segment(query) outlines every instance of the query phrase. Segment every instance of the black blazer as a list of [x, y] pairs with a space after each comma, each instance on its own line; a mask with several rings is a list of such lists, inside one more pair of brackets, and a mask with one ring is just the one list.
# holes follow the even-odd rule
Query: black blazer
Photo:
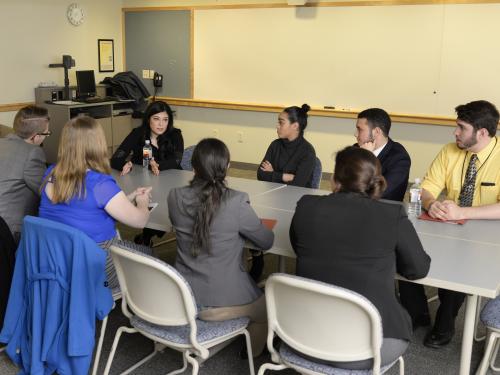
[[[180, 129], [172, 128], [158, 138], [158, 148], [152, 145], [153, 156], [155, 160], [159, 165], [159, 170], [174, 169], [181, 169], [180, 164], [182, 159], [184, 148], [183, 138]], [[149, 139], [149, 129], [145, 131], [143, 125], [133, 129], [120, 145], [111, 158], [110, 163], [112, 168], [121, 171], [128, 158], [132, 155], [130, 160], [135, 164], [142, 165], [143, 159], [142, 153], [145, 139]]]
[[378, 156], [380, 162], [382, 167], [382, 174], [387, 182], [387, 187], [381, 198], [390, 200], [403, 201], [408, 184], [411, 161], [409, 154], [403, 146], [389, 138], [388, 142], [384, 148]]
[[333, 284], [358, 292], [370, 300], [381, 313], [384, 337], [410, 340], [412, 333], [411, 320], [405, 309], [401, 306], [396, 298], [394, 280], [396, 272], [409, 279], [418, 279], [426, 276], [430, 266], [430, 258], [425, 252], [413, 226], [409, 220], [402, 205], [374, 200], [356, 193], [338, 193], [325, 196], [304, 195], [299, 201], [290, 228], [290, 240], [297, 256], [297, 275]]
[[0, 217], [0, 327], [3, 327], [5, 313], [6, 311], [14, 269], [16, 245], [14, 239], [6, 222]]

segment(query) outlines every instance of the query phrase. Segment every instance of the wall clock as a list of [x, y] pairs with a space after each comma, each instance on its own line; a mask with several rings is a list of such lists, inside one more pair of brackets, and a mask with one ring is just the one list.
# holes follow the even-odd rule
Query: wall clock
[[83, 9], [80, 5], [76, 3], [73, 3], [68, 6], [67, 11], [67, 16], [68, 20], [72, 25], [77, 26], [78, 26], [83, 23], [84, 17], [84, 13]]

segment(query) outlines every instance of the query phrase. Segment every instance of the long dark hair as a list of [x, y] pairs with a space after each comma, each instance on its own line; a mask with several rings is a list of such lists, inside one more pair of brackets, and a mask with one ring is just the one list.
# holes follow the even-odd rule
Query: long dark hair
[[225, 180], [226, 174], [230, 159], [230, 154], [226, 145], [220, 140], [213, 138], [207, 138], [200, 141], [196, 146], [193, 152], [192, 159], [192, 164], [195, 174], [190, 186], [196, 190], [198, 194], [200, 204], [195, 215], [193, 231], [193, 238], [191, 250], [193, 256], [197, 257], [203, 249], [210, 253], [210, 226], [214, 216], [224, 198], [227, 189]]
[[143, 130], [143, 134], [142, 145], [146, 139], [150, 139], [151, 130], [149, 125], [151, 117], [157, 113], [166, 112], [168, 116], [168, 122], [166, 131], [162, 134], [158, 136], [157, 140], [160, 157], [160, 159], [163, 159], [167, 153], [167, 151], [172, 152], [174, 151], [174, 146], [171, 139], [170, 134], [174, 129], [174, 113], [170, 107], [166, 102], [160, 101], [152, 101], [148, 106], [145, 111], [142, 122], [141, 126]]
[[358, 147], [348, 146], [337, 153], [335, 161], [335, 166], [333, 179], [339, 192], [353, 192], [362, 194], [370, 198], [376, 199], [380, 198], [386, 187], [386, 182], [381, 172], [381, 166], [379, 161], [372, 152], [366, 150]]

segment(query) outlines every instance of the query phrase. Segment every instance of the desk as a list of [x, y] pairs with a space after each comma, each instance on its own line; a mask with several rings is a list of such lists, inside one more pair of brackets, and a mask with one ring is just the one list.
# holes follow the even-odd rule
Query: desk
[[[121, 188], [126, 194], [130, 193], [140, 186], [152, 186], [152, 201], [158, 203], [158, 207], [151, 212], [150, 219], [146, 226], [153, 229], [165, 231], [172, 231], [172, 226], [168, 214], [167, 198], [171, 189], [188, 185], [193, 177], [193, 172], [173, 169], [162, 171], [159, 176], [155, 176], [148, 170], [139, 166], [134, 166], [131, 172], [124, 176], [120, 176], [118, 171], [113, 170], [112, 174]], [[252, 200], [259, 196], [285, 187], [287, 185], [270, 182], [263, 182], [233, 177], [227, 177], [228, 186], [234, 189], [247, 192]]]
[[60, 135], [63, 127], [67, 121], [74, 117], [82, 114], [90, 116], [96, 119], [103, 127], [110, 156], [134, 127], [138, 125], [139, 120], [136, 121], [132, 119], [130, 113], [133, 100], [125, 101], [113, 101], [97, 103], [76, 103], [69, 105], [62, 105], [42, 102], [37, 104], [44, 107], [48, 110], [50, 118], [49, 130], [53, 133], [43, 141], [43, 146], [48, 164], [57, 162], [57, 155]]
[[[469, 375], [473, 339], [474, 321], [477, 308], [478, 296], [494, 298], [500, 294], [500, 237], [497, 233], [498, 229], [498, 221], [487, 221], [483, 220], [469, 221], [463, 226], [443, 223], [419, 221], [415, 218], [411, 218], [426, 252], [433, 258], [428, 277], [411, 282], [458, 291], [467, 294], [464, 328], [461, 353], [460, 375]], [[229, 186], [248, 192], [253, 206], [258, 216], [278, 220], [274, 229], [275, 241], [270, 252], [282, 256], [295, 257], [289, 238], [289, 228], [297, 200], [304, 194], [330, 194], [326, 191], [295, 187], [279, 184], [234, 178], [228, 178]], [[118, 183], [128, 193], [140, 185], [153, 185], [153, 199], [161, 204], [152, 214], [148, 227], [165, 230], [171, 229], [166, 202], [168, 191], [173, 187], [185, 185], [193, 175], [189, 172], [173, 170], [161, 172], [157, 178], [143, 168], [135, 168], [129, 175], [117, 178]]]

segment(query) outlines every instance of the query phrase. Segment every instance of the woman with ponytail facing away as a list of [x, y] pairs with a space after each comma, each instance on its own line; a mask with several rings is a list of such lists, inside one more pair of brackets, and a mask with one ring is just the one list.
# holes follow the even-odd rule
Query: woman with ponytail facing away
[[265, 250], [272, 246], [274, 238], [273, 232], [265, 227], [250, 206], [248, 194], [227, 188], [225, 179], [230, 160], [229, 151], [224, 143], [216, 139], [204, 139], [198, 143], [193, 152], [192, 159], [194, 177], [188, 186], [171, 190], [168, 197], [168, 206], [170, 219], [175, 229], [177, 241], [177, 256], [175, 266], [191, 285], [196, 301], [200, 308], [199, 318], [204, 320], [219, 321], [248, 315], [251, 321], [248, 330], [251, 336], [253, 353], [256, 357], [264, 349], [267, 333], [267, 319], [265, 301], [263, 293], [248, 274], [243, 259], [243, 245], [247, 239], [259, 248]]
[[[299, 200], [290, 228], [290, 240], [297, 257], [296, 275], [332, 284], [354, 291], [364, 296], [374, 304], [382, 317], [383, 339], [381, 351], [382, 366], [392, 362], [405, 352], [412, 335], [411, 319], [406, 311], [399, 303], [395, 293], [394, 282], [396, 272], [410, 280], [422, 278], [427, 275], [430, 265], [430, 257], [425, 253], [413, 225], [408, 219], [404, 206], [394, 203], [378, 201], [386, 186], [378, 159], [369, 151], [356, 147], [347, 147], [337, 153], [332, 181], [332, 194], [324, 196], [305, 195]], [[360, 361], [334, 363], [336, 367], [359, 370], [372, 368], [372, 359]]]
[[304, 132], [307, 125], [307, 113], [310, 109], [309, 105], [304, 104], [300, 107], [294, 106], [286, 108], [281, 112], [278, 118], [277, 130], [278, 138], [271, 143], [258, 169], [257, 174], [258, 180], [277, 182], [284, 183], [291, 185], [305, 187], [311, 187], [312, 179], [316, 158], [314, 147], [304, 138]]

